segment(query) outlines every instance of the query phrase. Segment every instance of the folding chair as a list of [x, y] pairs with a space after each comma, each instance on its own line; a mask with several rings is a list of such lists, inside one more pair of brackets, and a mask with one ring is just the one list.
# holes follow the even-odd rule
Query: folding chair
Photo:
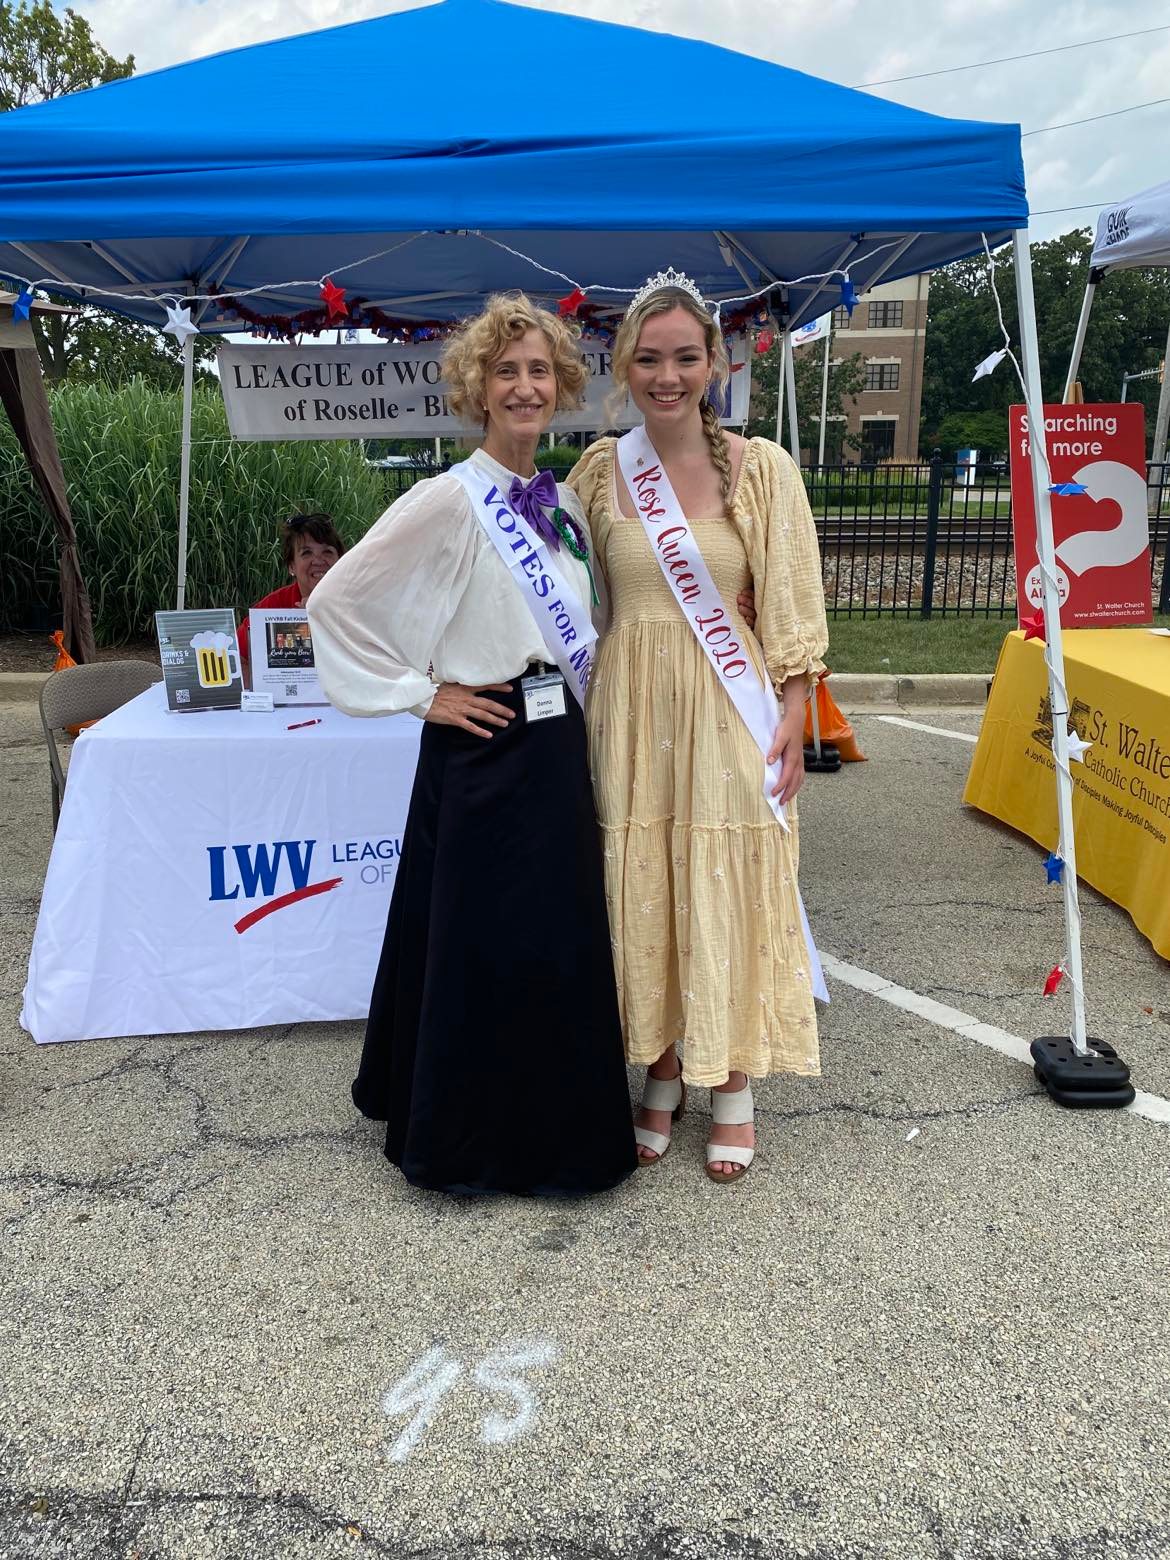
[[41, 720], [48, 749], [51, 774], [53, 830], [57, 827], [66, 778], [55, 738], [56, 732], [104, 717], [163, 678], [160, 666], [143, 661], [126, 659], [101, 662], [68, 668], [51, 674], [43, 685], [39, 700]]

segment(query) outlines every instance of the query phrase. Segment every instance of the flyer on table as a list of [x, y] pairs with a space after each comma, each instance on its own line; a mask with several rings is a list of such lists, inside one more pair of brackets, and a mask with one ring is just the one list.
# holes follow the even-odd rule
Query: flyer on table
[[[1145, 413], [1140, 403], [1045, 405], [1045, 433], [1052, 485], [1051, 506], [1062, 625], [1066, 628], [1150, 623], [1152, 619], [1151, 565], [1147, 500]], [[1034, 494], [1029, 460], [1031, 439], [1026, 407], [1013, 405], [1009, 412], [1011, 489], [1019, 617], [1024, 618], [1043, 604], [1036, 546]]]
[[275, 705], [306, 704], [324, 704], [328, 702], [321, 689], [315, 663], [310, 626], [305, 608], [252, 608], [249, 613], [249, 626], [253, 691], [270, 693]]

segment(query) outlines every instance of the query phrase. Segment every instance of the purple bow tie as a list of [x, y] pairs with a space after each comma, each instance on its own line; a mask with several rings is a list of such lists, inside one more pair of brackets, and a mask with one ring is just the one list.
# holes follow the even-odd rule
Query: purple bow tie
[[558, 503], [557, 484], [551, 471], [543, 470], [527, 483], [517, 476], [513, 478], [508, 493], [509, 503], [521, 516], [531, 524], [538, 534], [554, 551], [559, 550], [561, 539], [555, 527], [545, 514], [542, 506], [555, 509]]

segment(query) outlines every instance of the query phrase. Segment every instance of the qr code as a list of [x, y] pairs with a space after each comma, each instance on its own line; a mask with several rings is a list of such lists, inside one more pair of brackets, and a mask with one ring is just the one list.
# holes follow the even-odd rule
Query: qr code
[[298, 684], [294, 682], [285, 684], [285, 694], [286, 698], [295, 698], [298, 693]]
[[176, 704], [189, 704], [191, 699], [191, 690], [184, 688], [178, 688], [175, 694]]

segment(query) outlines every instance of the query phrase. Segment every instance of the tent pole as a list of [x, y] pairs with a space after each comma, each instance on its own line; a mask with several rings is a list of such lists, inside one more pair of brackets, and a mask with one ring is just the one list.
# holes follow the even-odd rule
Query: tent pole
[[830, 366], [830, 350], [832, 331], [832, 316], [830, 312], [830, 325], [825, 337], [822, 380], [817, 465], [824, 466], [825, 457], [827, 406]]
[[784, 363], [785, 373], [785, 388], [787, 401], [788, 419], [789, 447], [793, 459], [799, 469], [801, 448], [797, 414], [796, 392], [794, 366], [794, 351], [790, 332], [785, 332], [787, 350]]
[[1073, 385], [1077, 379], [1088, 322], [1094, 298], [1098, 274], [1096, 270], [1091, 270], [1083, 299], [1062, 399], [1067, 404], [1071, 399]]
[[1063, 652], [1059, 596], [1055, 580], [1055, 560], [1038, 344], [1028, 233], [1024, 227], [1013, 234], [1017, 298], [1029, 435], [1030, 462], [1043, 593], [1044, 623], [1053, 736], [1052, 748], [1056, 764], [1057, 804], [1059, 831], [1057, 850], [1066, 866], [1061, 876], [1065, 914], [1067, 943], [1064, 965], [1072, 987], [1072, 1042], [1079, 1056], [1089, 1054], [1086, 1037], [1072, 803], [1073, 788], [1068, 759], [1068, 699]]
[[181, 456], [176, 604], [178, 610], [184, 610], [187, 570], [188, 520], [190, 477], [191, 434], [193, 387], [194, 337], [189, 335], [183, 343], [182, 451]]
[[778, 374], [775, 442], [779, 445], [783, 444], [784, 415], [787, 372], [787, 358], [791, 348], [789, 335], [786, 331], [781, 334], [780, 342], [781, 350]]
[[1169, 328], [1163, 358], [1163, 374], [1158, 403], [1152, 451], [1152, 462], [1156, 464], [1165, 463], [1168, 432], [1170, 428], [1170, 382], [1165, 371], [1170, 364], [1170, 330]]

